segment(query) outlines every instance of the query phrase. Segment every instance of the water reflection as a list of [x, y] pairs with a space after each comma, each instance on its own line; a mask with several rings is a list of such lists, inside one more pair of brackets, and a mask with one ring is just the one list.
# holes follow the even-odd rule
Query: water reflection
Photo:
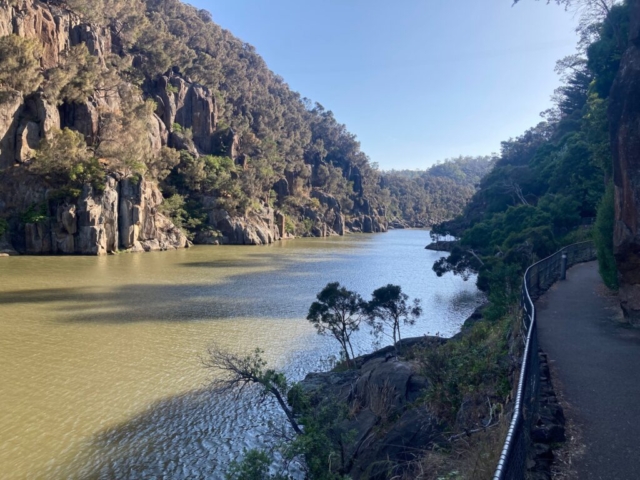
[[[206, 385], [210, 379], [199, 360], [211, 340], [239, 354], [260, 346], [273, 366], [284, 369], [293, 380], [300, 380], [307, 372], [323, 368], [323, 361], [338, 351], [330, 339], [319, 337], [303, 318], [316, 293], [329, 281], [339, 281], [366, 297], [376, 288], [387, 283], [399, 283], [410, 296], [423, 298], [426, 318], [402, 332], [404, 337], [429, 333], [451, 336], [481, 300], [472, 284], [453, 277], [436, 278], [430, 267], [440, 254], [426, 250], [427, 232], [400, 231], [382, 235], [295, 241], [264, 248], [203, 247], [185, 251], [97, 258], [81, 257], [9, 258], [0, 263], [0, 444], [0, 470], [6, 478], [158, 478], [161, 472], [168, 478], [221, 478], [221, 467], [246, 447], [264, 443], [274, 410], [211, 394]], [[360, 353], [370, 350], [372, 341], [365, 329], [353, 340]]]

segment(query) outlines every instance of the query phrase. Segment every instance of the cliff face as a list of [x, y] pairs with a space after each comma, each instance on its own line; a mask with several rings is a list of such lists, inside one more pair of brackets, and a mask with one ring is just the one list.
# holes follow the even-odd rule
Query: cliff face
[[634, 321], [640, 321], [640, 2], [636, 1], [632, 2], [629, 46], [622, 59], [620, 69], [611, 93], [609, 111], [614, 164], [615, 208], [614, 243], [614, 251], [619, 272], [621, 304], [625, 313]]
[[163, 199], [157, 185], [143, 179], [137, 182], [121, 178], [114, 174], [108, 177], [103, 192], [97, 192], [89, 185], [85, 186], [79, 198], [72, 202], [62, 200], [55, 202], [47, 201], [49, 192], [37, 178], [18, 169], [3, 172], [3, 180], [0, 189], [0, 209], [14, 211], [27, 212], [35, 204], [43, 209], [38, 219], [30, 218], [16, 219], [8, 239], [13, 247], [0, 245], [2, 252], [13, 253], [13, 248], [25, 254], [70, 254], [101, 255], [123, 250], [138, 252], [164, 250], [188, 247], [189, 243], [185, 235], [165, 216], [158, 209]]
[[[117, 111], [119, 107], [119, 96], [95, 93], [86, 103], [64, 103], [59, 106], [49, 104], [41, 92], [26, 96], [10, 91], [0, 109], [0, 212], [27, 212], [35, 206], [42, 210], [37, 222], [15, 219], [10, 223], [9, 246], [5, 238], [3, 251], [10, 252], [16, 250], [29, 254], [74, 254], [101, 255], [122, 249], [134, 251], [164, 250], [189, 246], [187, 237], [157, 210], [164, 199], [156, 184], [142, 180], [134, 182], [117, 174], [108, 175], [103, 192], [96, 192], [88, 184], [84, 187], [79, 198], [55, 200], [41, 180], [21, 167], [30, 159], [42, 140], [54, 129], [70, 128], [83, 133], [90, 146], [98, 134], [100, 126], [98, 111]], [[57, 6], [26, 0], [14, 6], [0, 5], [0, 35], [14, 34], [36, 40], [41, 44], [43, 51], [41, 62], [44, 69], [58, 65], [63, 51], [84, 42], [90, 53], [103, 63], [105, 55], [111, 50], [111, 34], [104, 29], [83, 24], [76, 15]], [[158, 121], [157, 127], [148, 129], [152, 150], [159, 151], [163, 143], [163, 129]]]
[[[298, 125], [277, 144], [265, 129], [264, 118], [283, 127], [289, 119], [280, 105], [255, 105], [254, 112], [241, 102], [250, 104], [253, 94], [224, 103], [223, 93], [193, 81], [177, 65], [162, 74], [147, 76], [143, 58], [121, 38], [117, 19], [109, 26], [86, 23], [81, 16], [67, 9], [65, 2], [32, 0], [0, 1], [0, 37], [13, 34], [33, 41], [41, 47], [40, 65], [44, 83], [34, 92], [19, 92], [0, 84], [0, 219], [9, 219], [9, 233], [0, 239], [3, 251], [45, 254], [102, 254], [124, 249], [136, 251], [179, 248], [190, 244], [184, 234], [166, 217], [159, 213], [163, 200], [162, 191], [183, 196], [196, 206], [200, 225], [194, 233], [194, 243], [263, 245], [295, 235], [312, 236], [344, 235], [349, 232], [385, 232], [387, 227], [383, 207], [367, 198], [362, 167], [349, 162], [362, 161], [355, 146], [349, 160], [316, 158], [305, 165], [308, 152], [285, 145], [298, 142], [303, 145], [308, 126]], [[144, 100], [153, 100], [156, 110], [148, 113], [146, 133], [139, 135], [146, 143], [151, 156], [159, 159], [166, 148], [178, 151], [181, 161], [185, 155], [202, 170], [207, 156], [228, 157], [236, 164], [230, 175], [235, 189], [244, 190], [251, 208], [222, 207], [229, 191], [190, 189], [183, 181], [164, 183], [154, 172], [136, 184], [129, 169], [114, 166], [112, 160], [101, 158], [98, 152], [114, 117], [130, 115], [132, 102], [144, 106]], [[103, 192], [85, 184], [79, 196], [62, 196], [30, 168], [41, 142], [63, 128], [78, 132], [93, 151], [108, 175]], [[82, 44], [104, 72], [117, 73], [118, 87], [99, 85], [85, 98], [51, 100], [45, 88], [53, 70], [63, 68], [69, 51]], [[337, 200], [316, 177], [329, 178], [332, 171], [340, 171], [344, 185], [352, 184], [352, 199]], [[286, 164], [273, 180], [266, 180], [251, 171], [256, 157]], [[256, 126], [239, 122], [244, 131], [239, 133], [230, 126], [229, 112], [255, 120]], [[126, 130], [108, 141], [127, 147]], [[182, 163], [168, 167], [179, 176], [189, 168]], [[267, 203], [269, 188], [277, 198], [277, 207]], [[36, 223], [25, 214], [36, 208], [40, 214]], [[260, 193], [250, 182], [265, 182]], [[327, 146], [323, 155], [338, 148]], [[275, 147], [275, 153], [264, 152]]]

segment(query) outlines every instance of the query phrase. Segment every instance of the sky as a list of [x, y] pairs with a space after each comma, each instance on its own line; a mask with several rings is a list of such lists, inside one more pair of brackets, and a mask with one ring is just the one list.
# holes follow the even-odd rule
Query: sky
[[357, 136], [365, 153], [383, 169], [425, 169], [437, 161], [461, 155], [486, 155], [499, 151], [501, 141], [517, 136], [540, 121], [539, 113], [551, 106], [550, 96], [560, 83], [554, 68], [556, 60], [575, 52], [577, 18], [560, 8], [545, 1], [523, 0], [514, 7], [510, 0], [265, 0], [187, 0], [190, 4], [210, 11], [215, 22], [256, 48], [271, 70], [283, 77], [292, 89], [332, 110], [338, 120]]

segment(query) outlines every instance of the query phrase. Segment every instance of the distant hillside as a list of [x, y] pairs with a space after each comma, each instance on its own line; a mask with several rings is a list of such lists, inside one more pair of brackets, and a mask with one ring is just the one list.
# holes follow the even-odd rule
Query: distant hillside
[[381, 186], [389, 191], [389, 199], [387, 216], [393, 220], [404, 222], [409, 226], [416, 227], [426, 227], [449, 220], [462, 213], [463, 209], [474, 194], [481, 180], [493, 167], [494, 161], [493, 157], [464, 157], [460, 156], [435, 165], [427, 170], [393, 170], [382, 173]]

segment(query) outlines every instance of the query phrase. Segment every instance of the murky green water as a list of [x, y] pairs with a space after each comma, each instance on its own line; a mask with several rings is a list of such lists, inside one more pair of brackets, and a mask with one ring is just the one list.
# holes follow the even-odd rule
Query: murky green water
[[[303, 318], [316, 293], [329, 281], [339, 281], [364, 295], [387, 283], [399, 283], [410, 296], [424, 299], [425, 318], [402, 334], [407, 337], [426, 333], [452, 335], [480, 300], [472, 283], [449, 276], [438, 280], [430, 266], [441, 255], [424, 249], [429, 234], [423, 231], [395, 231], [387, 234], [327, 239], [294, 240], [267, 247], [198, 247], [183, 251], [101, 257], [16, 257], [0, 259], [0, 479], [53, 478], [220, 478], [226, 463], [245, 448], [265, 441], [271, 409], [252, 405], [244, 397], [238, 400], [213, 396], [206, 386], [212, 374], [202, 367], [201, 359], [211, 341], [236, 352], [248, 352], [260, 346], [272, 364], [287, 371], [295, 380], [326, 365], [326, 358], [337, 353], [336, 345], [317, 334]], [[355, 342], [360, 352], [371, 350], [371, 338], [363, 331]]]

